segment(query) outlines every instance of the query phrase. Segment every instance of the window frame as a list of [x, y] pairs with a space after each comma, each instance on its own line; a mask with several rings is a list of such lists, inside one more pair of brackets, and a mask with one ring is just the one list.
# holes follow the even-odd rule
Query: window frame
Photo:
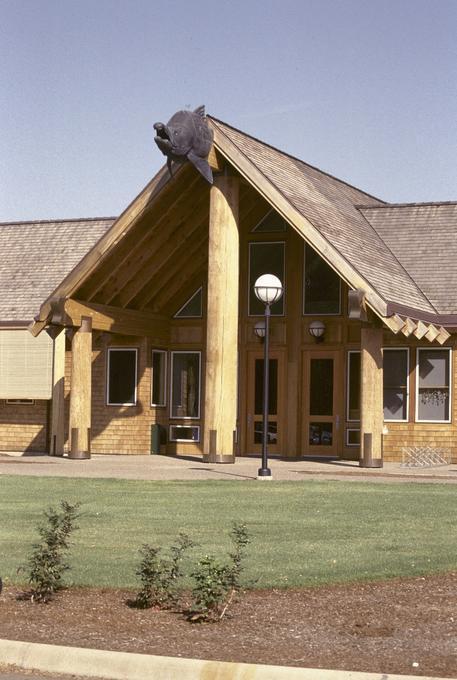
[[[247, 285], [248, 289], [247, 294], [247, 300], [248, 312], [247, 316], [251, 318], [256, 318], [264, 316], [264, 312], [253, 314], [250, 309], [251, 291], [251, 250], [252, 246], [263, 245], [283, 245], [283, 280], [281, 281], [283, 288], [282, 300], [283, 302], [283, 310], [281, 314], [271, 312], [271, 316], [274, 317], [282, 318], [286, 316], [286, 241], [284, 238], [280, 240], [252, 240], [248, 242], [248, 270]], [[263, 272], [266, 274], [272, 272]]]
[[407, 356], [406, 367], [406, 418], [402, 419], [396, 419], [392, 418], [386, 419], [384, 416], [384, 384], [383, 387], [383, 422], [387, 422], [390, 423], [394, 422], [398, 422], [402, 423], [409, 422], [410, 396], [410, 347], [404, 347], [398, 346], [393, 347], [383, 347], [383, 379], [384, 377], [384, 362], [385, 352], [392, 351], [405, 351]]
[[[453, 355], [451, 347], [416, 347], [416, 362], [415, 369], [416, 367], [415, 404], [415, 423], [450, 424], [452, 421], [452, 369]], [[449, 411], [449, 418], [445, 420], [431, 420], [419, 419], [419, 386], [420, 380], [419, 371], [420, 351], [447, 351], [449, 359], [449, 383], [448, 387], [449, 397], [449, 403], [448, 407]]]
[[[152, 348], [151, 351], [151, 375], [150, 386], [151, 390], [150, 401], [150, 406], [159, 408], [166, 407], [167, 403], [167, 399], [168, 383], [167, 379], [168, 365], [168, 354], [167, 350]], [[153, 400], [154, 375], [153, 364], [153, 356], [156, 352], [156, 354], [161, 354], [164, 358], [163, 378], [164, 382], [163, 389], [163, 403], [155, 403]]]
[[30, 406], [35, 405], [35, 399], [30, 399], [26, 398], [22, 399], [16, 399], [12, 398], [12, 399], [7, 398], [5, 401], [7, 405], [11, 405]]
[[[360, 418], [350, 418], [350, 406], [349, 402], [350, 390], [350, 354], [357, 354], [361, 355], [361, 350], [353, 350], [348, 350], [347, 353], [346, 383], [346, 422], [351, 423], [360, 423]], [[361, 409], [360, 397], [359, 393], [359, 413]]]
[[[187, 421], [194, 420], [200, 420], [201, 416], [201, 383], [202, 361], [202, 350], [170, 350], [171, 359], [170, 364], [171, 364], [170, 373], [170, 400], [169, 417], [173, 420], [183, 420]], [[173, 415], [173, 385], [174, 355], [177, 354], [197, 354], [199, 358], [198, 385], [198, 416], [177, 416]]]
[[[136, 406], [138, 402], [137, 394], [138, 386], [138, 347], [120, 347], [114, 346], [107, 348], [106, 371], [106, 406]], [[135, 381], [134, 402], [121, 403], [109, 401], [110, 373], [110, 355], [112, 351], [118, 352], [121, 351], [135, 352]]]
[[[201, 285], [184, 303], [173, 316], [173, 319], [199, 319], [203, 318], [203, 285]], [[186, 306], [190, 304], [193, 300], [201, 292], [201, 309], [199, 314], [195, 315], [187, 314], [182, 316], [181, 313], [185, 308]]]
[[[338, 274], [322, 257], [317, 250], [305, 241], [303, 245], [303, 257], [302, 280], [302, 316], [307, 317], [319, 317], [323, 316], [328, 317], [342, 316], [343, 312], [342, 297], [342, 279]], [[306, 296], [305, 292], [306, 282], [306, 248], [307, 246], [313, 249], [316, 253], [331, 270], [337, 275], [339, 283], [338, 312], [305, 312], [305, 308]]]
[[349, 440], [349, 433], [352, 432], [359, 432], [359, 439], [360, 437], [360, 432], [361, 432], [360, 428], [346, 428], [346, 447], [360, 447], [360, 440], [359, 443], [350, 443]]
[[[189, 425], [173, 424], [169, 424], [169, 442], [176, 442], [188, 444], [194, 444], [200, 442], [200, 425], [195, 425], [187, 424]], [[197, 431], [197, 439], [190, 439], [175, 437], [175, 439], [172, 435], [172, 429], [179, 429], [182, 428], [190, 428]]]
[[[288, 224], [284, 218], [280, 216], [278, 212], [274, 208], [270, 208], [266, 214], [257, 223], [254, 228], [252, 228], [250, 233], [263, 234], [276, 234], [281, 233], [283, 234], [287, 232], [287, 228]], [[270, 217], [270, 215], [275, 212], [278, 216], [279, 220], [282, 220], [284, 228], [271, 230], [261, 230], [257, 229]]]

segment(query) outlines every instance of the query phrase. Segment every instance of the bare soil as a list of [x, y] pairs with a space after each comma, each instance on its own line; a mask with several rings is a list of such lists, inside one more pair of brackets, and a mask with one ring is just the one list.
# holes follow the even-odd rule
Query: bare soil
[[400, 579], [376, 583], [360, 583], [301, 589], [249, 591], [241, 595], [219, 623], [189, 623], [180, 612], [131, 609], [126, 603], [133, 593], [125, 590], [71, 588], [60, 592], [49, 604], [35, 604], [19, 598], [20, 590], [6, 586], [0, 598], [0, 638], [161, 655], [307, 667], [355, 670], [373, 672], [453, 677], [457, 675], [457, 573], [420, 578]]

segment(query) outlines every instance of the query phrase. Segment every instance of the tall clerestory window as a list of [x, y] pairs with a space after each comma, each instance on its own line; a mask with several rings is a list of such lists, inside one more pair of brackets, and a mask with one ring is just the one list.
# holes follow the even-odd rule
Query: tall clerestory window
[[339, 276], [329, 266], [308, 244], [305, 244], [304, 253], [304, 287], [303, 296], [304, 302], [303, 313], [306, 315], [339, 315], [341, 312], [341, 284]]

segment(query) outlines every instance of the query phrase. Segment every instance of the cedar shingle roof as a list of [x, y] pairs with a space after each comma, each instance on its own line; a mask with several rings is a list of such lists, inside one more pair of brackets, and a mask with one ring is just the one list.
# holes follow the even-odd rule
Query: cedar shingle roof
[[394, 300], [400, 304], [433, 313], [434, 307], [379, 233], [357, 208], [358, 204], [373, 206], [384, 206], [383, 202], [358, 189], [272, 147], [216, 119], [211, 118], [212, 123], [260, 170], [266, 179], [278, 188], [283, 195], [320, 233], [323, 237], [339, 251], [354, 270], [358, 272], [385, 301]]
[[452, 202], [441, 203], [397, 204], [380, 207], [364, 206], [359, 209], [411, 277], [421, 289], [438, 314], [457, 314], [457, 202]]
[[85, 219], [5, 223], [0, 223], [0, 324], [13, 321], [30, 322], [38, 312], [41, 304], [61, 281], [108, 230], [116, 218], [102, 218], [98, 219]]
[[[453, 274], [457, 250], [457, 203], [423, 204], [388, 204], [304, 162], [274, 148], [212, 117], [208, 117], [215, 134], [215, 146], [263, 196], [286, 217], [290, 223], [318, 250], [352, 287], [366, 287], [367, 297], [373, 309], [383, 318], [390, 316], [394, 305], [419, 312], [411, 318], [447, 323], [436, 315], [457, 314], [457, 275]], [[8, 255], [0, 266], [0, 287], [4, 298], [0, 302], [0, 320], [31, 318], [59, 284], [59, 295], [68, 295], [93, 272], [101, 258], [105, 259], [127, 234], [146, 204], [151, 204], [170, 180], [163, 168], [118, 219], [80, 220], [61, 222], [10, 224], [0, 225], [0, 249]], [[73, 280], [68, 275], [87, 253]], [[105, 234], [96, 252], [89, 252]], [[44, 303], [41, 307], [45, 318], [47, 311]], [[447, 325], [456, 325], [454, 316]]]

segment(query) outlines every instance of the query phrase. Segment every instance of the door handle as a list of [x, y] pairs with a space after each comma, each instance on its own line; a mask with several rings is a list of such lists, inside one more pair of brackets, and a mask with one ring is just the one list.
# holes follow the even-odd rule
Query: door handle
[[335, 420], [335, 426], [338, 431], [340, 424], [340, 416], [338, 415], [336, 415]]

